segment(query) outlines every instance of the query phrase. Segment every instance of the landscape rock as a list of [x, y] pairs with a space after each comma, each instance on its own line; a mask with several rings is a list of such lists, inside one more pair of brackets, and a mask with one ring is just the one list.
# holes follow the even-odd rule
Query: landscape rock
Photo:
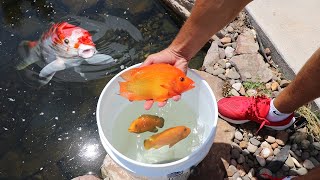
[[271, 143], [271, 147], [274, 149], [278, 147], [278, 144], [277, 143], [273, 143], [272, 145]]
[[259, 148], [257, 146], [253, 145], [250, 143], [248, 143], [248, 147], [247, 148], [249, 152], [253, 153]]
[[290, 155], [289, 156], [285, 162], [285, 164], [291, 168], [295, 167], [294, 166], [294, 163]]
[[227, 175], [230, 177], [234, 175], [237, 171], [237, 168], [235, 167], [236, 166], [230, 165], [227, 170]]
[[244, 72], [243, 75], [245, 79], [251, 79], [252, 77], [252, 75], [248, 72]]
[[310, 157], [309, 159], [313, 164], [315, 167], [319, 166], [320, 165], [319, 161], [317, 161], [314, 157]]
[[292, 160], [297, 168], [301, 168], [302, 166], [297, 160], [296, 158], [292, 157], [291, 156]]
[[307, 140], [302, 140], [301, 143], [301, 148], [304, 149], [308, 149], [310, 144], [311, 143]]
[[241, 164], [245, 162], [245, 158], [244, 155], [240, 154], [239, 158], [237, 160], [238, 163]]
[[260, 151], [260, 156], [261, 156], [266, 159], [267, 157], [268, 159], [268, 157], [273, 155], [273, 153], [272, 149], [268, 148], [263, 148], [261, 152]]
[[239, 73], [233, 69], [230, 69], [228, 72], [227, 70], [225, 75], [227, 78], [234, 79], [239, 79], [240, 77]]
[[271, 144], [275, 142], [275, 138], [272, 136], [268, 135], [267, 137], [266, 135], [265, 141], [266, 141]]
[[231, 91], [230, 92], [232, 96], [240, 96], [240, 95], [235, 89], [231, 89]]
[[267, 168], [271, 170], [273, 172], [277, 172], [283, 165], [287, 159], [289, 155], [290, 145], [285, 145], [287, 146], [284, 146], [271, 162], [268, 164]]
[[309, 170], [314, 168], [315, 167], [313, 163], [311, 163], [313, 162], [308, 159], [307, 159], [303, 162], [303, 166], [307, 169]]
[[226, 66], [226, 60], [222, 59], [220, 59], [219, 61], [218, 59], [218, 64], [219, 64], [221, 68], [225, 68]]
[[251, 78], [250, 80], [254, 82], [263, 82], [265, 83], [271, 80], [273, 75], [271, 70], [267, 67], [264, 61], [262, 56], [259, 54], [245, 54], [241, 55], [235, 56], [230, 59], [230, 62], [235, 64], [238, 69], [243, 81], [247, 81], [246, 80], [244, 73], [250, 73], [252, 77]]
[[261, 143], [260, 147], [265, 148], [272, 148], [270, 144], [267, 142], [265, 141]]
[[309, 158], [310, 156], [309, 152], [304, 151], [303, 153], [302, 151], [301, 157], [304, 161], [305, 160]]
[[320, 143], [319, 142], [315, 142], [313, 143], [312, 143], [314, 147], [316, 150], [320, 150]]
[[232, 84], [232, 86], [235, 90], [239, 91], [241, 89], [242, 85], [241, 83], [236, 83]]
[[231, 43], [231, 37], [225, 37], [219, 40], [222, 42], [220, 43], [224, 44]]
[[262, 157], [258, 155], [257, 154], [256, 158], [258, 162], [260, 165], [261, 167], [262, 165], [262, 167], [266, 165], [266, 160]]
[[297, 169], [297, 171], [296, 171], [298, 175], [302, 175], [300, 176], [307, 174], [308, 170], [307, 169], [302, 167], [302, 168]]
[[272, 178], [272, 173], [269, 169], [265, 168], [262, 168], [259, 172], [259, 176], [264, 179], [270, 179], [271, 176]]
[[218, 61], [220, 59], [219, 52], [218, 44], [216, 42], [212, 42], [212, 43], [204, 59], [203, 66], [206, 69], [210, 67], [213, 67]]
[[217, 77], [203, 71], [193, 70], [198, 74], [208, 83], [212, 90], [214, 94], [217, 99], [218, 100], [222, 98], [223, 96], [222, 90], [224, 85], [224, 81]]
[[277, 90], [279, 85], [278, 82], [273, 82], [271, 85], [271, 90], [273, 91]]
[[232, 148], [231, 153], [232, 158], [237, 159], [240, 157], [240, 153], [239, 150], [235, 149], [233, 149]]
[[224, 69], [219, 67], [219, 68], [216, 69], [212, 71], [211, 72], [206, 69], [207, 72], [213, 75], [217, 75], [216, 76], [220, 74], [224, 74], [225, 72], [225, 70]]
[[228, 47], [225, 48], [225, 54], [227, 58], [229, 58], [233, 57], [234, 53], [234, 48], [228, 46]]
[[243, 136], [241, 132], [237, 131], [235, 133], [235, 138], [239, 140], [240, 142], [243, 138]]
[[259, 146], [260, 145], [260, 141], [254, 138], [250, 138], [250, 143], [256, 146]]
[[259, 48], [258, 44], [255, 42], [254, 37], [251, 33], [242, 33], [244, 34], [240, 34], [237, 39], [237, 43], [236, 54], [248, 54], [257, 53], [257, 52]]

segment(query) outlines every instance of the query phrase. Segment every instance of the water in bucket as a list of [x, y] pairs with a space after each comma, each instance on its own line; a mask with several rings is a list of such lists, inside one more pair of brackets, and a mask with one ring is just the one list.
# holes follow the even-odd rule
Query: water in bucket
[[[126, 106], [118, 115], [112, 129], [112, 143], [118, 151], [131, 159], [145, 163], [151, 163], [156, 164], [172, 162], [187, 156], [188, 155], [199, 147], [202, 141], [204, 127], [197, 123], [198, 115], [182, 100], [176, 102], [168, 101], [168, 103], [164, 108], [159, 108], [156, 104], [149, 110], [144, 110], [143, 105], [144, 102], [133, 102]], [[180, 141], [170, 148], [166, 146], [161, 147], [163, 148], [146, 150], [145, 151], [143, 141], [156, 133], [146, 132], [138, 134], [128, 132], [128, 128], [133, 120], [134, 120], [143, 114], [150, 114], [159, 116], [165, 118], [164, 127], [158, 129], [158, 133], [172, 127], [183, 125], [189, 127], [191, 131], [188, 137]]]

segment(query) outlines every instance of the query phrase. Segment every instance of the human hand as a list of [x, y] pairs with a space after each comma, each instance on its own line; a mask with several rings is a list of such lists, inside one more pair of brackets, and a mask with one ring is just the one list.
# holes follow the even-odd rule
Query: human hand
[[[162, 51], [148, 56], [141, 66], [145, 66], [158, 63], [165, 63], [170, 64], [178, 68], [184, 72], [185, 73], [187, 72], [188, 62], [189, 61], [177, 52], [173, 50], [173, 49], [169, 47], [169, 48], [162, 50]], [[144, 108], [147, 110], [149, 110], [152, 106], [154, 102], [153, 100], [147, 100], [145, 103]], [[181, 97], [181, 95], [178, 95], [171, 98], [175, 101], [178, 101]], [[166, 101], [162, 102], [159, 102], [157, 106], [162, 107], [166, 105]]]

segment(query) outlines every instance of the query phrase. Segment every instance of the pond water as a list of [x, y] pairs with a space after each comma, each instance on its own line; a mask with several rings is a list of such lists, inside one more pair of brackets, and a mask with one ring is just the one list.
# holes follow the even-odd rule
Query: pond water
[[[95, 114], [96, 106], [100, 93], [110, 78], [124, 68], [142, 61], [150, 54], [157, 52], [168, 46], [177, 33], [179, 28], [172, 17], [159, 1], [145, 0], [120, 1], [114, 0], [0, 0], [0, 98], [0, 179], [68, 179], [85, 174], [100, 174], [100, 167], [106, 153], [101, 144], [98, 135]], [[26, 59], [19, 50], [23, 41], [36, 41], [55, 23], [63, 21], [79, 26], [89, 31], [99, 53], [109, 55], [113, 59], [112, 63], [91, 64], [84, 61], [74, 67], [57, 71], [52, 78], [45, 83], [41, 83], [39, 73], [47, 65], [46, 58], [41, 51], [37, 51], [38, 61], [17, 71], [17, 66]], [[194, 59], [192, 67], [198, 69], [205, 54], [200, 52]]]

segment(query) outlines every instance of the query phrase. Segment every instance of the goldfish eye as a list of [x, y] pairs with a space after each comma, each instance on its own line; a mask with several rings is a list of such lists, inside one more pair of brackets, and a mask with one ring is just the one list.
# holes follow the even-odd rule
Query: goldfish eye
[[184, 127], [184, 131], [187, 131], [186, 127], [185, 129]]
[[66, 39], [63, 41], [67, 44], [70, 42], [68, 41], [70, 40]]
[[183, 82], [185, 80], [184, 77], [180, 77], [180, 81]]

